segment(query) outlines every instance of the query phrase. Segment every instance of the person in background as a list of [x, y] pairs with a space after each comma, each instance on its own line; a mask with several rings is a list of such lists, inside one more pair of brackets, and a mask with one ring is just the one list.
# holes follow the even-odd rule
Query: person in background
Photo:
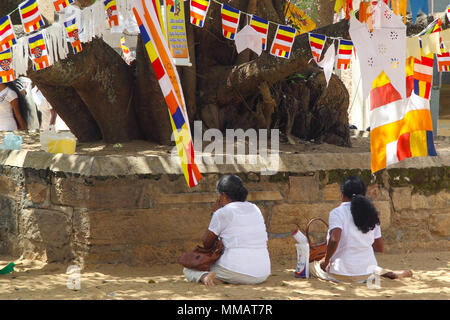
[[40, 128], [42, 130], [49, 130], [50, 126], [54, 126], [56, 130], [70, 130], [65, 123], [59, 116], [44, 96], [37, 86], [34, 86], [31, 91], [32, 93], [33, 99], [41, 115]]
[[200, 271], [184, 268], [183, 272], [189, 282], [201, 282], [208, 287], [221, 282], [236, 284], [258, 284], [264, 282], [270, 274], [270, 260], [267, 245], [268, 238], [264, 219], [258, 207], [254, 204], [246, 201], [248, 193], [240, 178], [234, 175], [225, 175], [219, 179], [216, 186], [219, 197], [214, 205], [212, 217], [208, 228], [203, 237], [203, 246], [210, 249], [217, 239], [221, 236], [224, 248], [224, 254], [210, 267], [210, 272]]
[[19, 105], [21, 112], [22, 116], [26, 123], [26, 129], [31, 130], [38, 130], [40, 127], [39, 115], [38, 110], [33, 98], [31, 90], [32, 88], [32, 81], [28, 78], [22, 76], [13, 81], [13, 85], [17, 88], [20, 93], [21, 97], [19, 97]]
[[10, 131], [21, 130], [26, 130], [26, 123], [24, 119], [20, 110], [18, 93], [12, 83], [0, 83], [0, 130]]
[[366, 187], [363, 181], [357, 177], [348, 177], [341, 185], [342, 204], [331, 211], [329, 217], [329, 229], [327, 237], [327, 247], [326, 256], [320, 261], [315, 261], [310, 264], [310, 272], [312, 276], [326, 280], [364, 283], [377, 268], [381, 276], [392, 279], [412, 277], [412, 271], [393, 272], [378, 267], [374, 252], [383, 252], [384, 248], [381, 234], [379, 214], [370, 200], [365, 197]]

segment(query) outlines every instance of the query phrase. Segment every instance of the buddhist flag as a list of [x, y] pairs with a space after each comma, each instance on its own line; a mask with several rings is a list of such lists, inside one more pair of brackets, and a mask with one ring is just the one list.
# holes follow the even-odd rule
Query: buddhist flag
[[156, 9], [153, 5], [152, 0], [133, 0], [133, 10], [140, 30], [141, 36], [162, 91], [169, 110], [169, 114], [178, 152], [181, 162], [181, 167], [189, 187], [195, 186], [202, 177], [194, 160], [194, 149], [190, 130], [188, 117], [179, 76], [171, 57], [170, 51], [163, 34]]
[[430, 99], [431, 90], [432, 82], [433, 69], [434, 59], [434, 53], [429, 54], [420, 58], [422, 59], [415, 59], [414, 66], [414, 93], [419, 96], [425, 99]]
[[119, 24], [118, 12], [117, 9], [116, 0], [104, 0], [103, 2], [104, 4], [108, 19], [108, 22], [111, 29], [114, 26], [118, 26]]
[[69, 19], [69, 20], [63, 23], [66, 29], [67, 34], [69, 38], [69, 42], [71, 43], [73, 50], [74, 54], [76, 54], [82, 51], [82, 45], [79, 36], [79, 31], [78, 27], [76, 23], [76, 19], [77, 18]]
[[429, 98], [416, 94], [415, 88], [417, 72], [429, 74], [428, 70], [424, 70], [420, 60], [409, 57], [406, 64], [406, 76], [407, 98], [403, 99], [393, 86], [384, 71], [374, 80], [370, 97], [370, 112], [371, 164], [372, 172], [376, 172], [398, 162], [411, 157], [433, 156], [437, 155], [434, 145], [433, 132]]
[[342, 69], [344, 70], [348, 69], [351, 59], [352, 52], [353, 48], [353, 42], [348, 40], [340, 39], [339, 42], [338, 50], [337, 65], [337, 69]]
[[190, 0], [190, 20], [191, 24], [192, 24], [199, 27], [203, 27], [204, 25], [204, 21], [206, 17], [210, 4], [210, 0]]
[[441, 54], [436, 55], [437, 60], [438, 64], [438, 70], [441, 72], [450, 72], [450, 52], [445, 49], [444, 44], [441, 38], [440, 48], [441, 46]]
[[38, 8], [37, 0], [29, 0], [22, 2], [19, 6], [21, 20], [24, 27], [25, 32], [28, 33], [35, 31], [44, 26], [44, 22]]
[[252, 15], [250, 26], [262, 35], [262, 50], [264, 51], [266, 50], [267, 36], [269, 28], [269, 21], [261, 18], [255, 15]]
[[284, 58], [288, 59], [289, 58], [292, 47], [295, 37], [296, 33], [296, 29], [292, 27], [283, 25], [278, 25], [277, 31], [271, 48], [270, 53], [275, 56]]
[[42, 32], [29, 37], [28, 40], [31, 54], [31, 58], [33, 62], [33, 70], [38, 70], [43, 69], [50, 66], [49, 62], [47, 49], [44, 38]]
[[225, 4], [222, 4], [221, 17], [222, 15], [222, 28], [224, 37], [231, 40], [234, 40], [239, 24], [240, 16], [240, 11]]
[[12, 67], [12, 56], [11, 49], [8, 49], [0, 53], [0, 83], [4, 83], [12, 81], [16, 80], [15, 79], [14, 71]]
[[122, 50], [122, 52], [125, 58], [129, 57], [130, 55], [130, 49], [126, 46], [125, 37], [122, 37], [120, 41], [120, 45], [119, 46]]
[[166, 0], [166, 4], [168, 8], [169, 11], [173, 13], [175, 12], [175, 5], [174, 1], [176, 0]]
[[309, 39], [311, 50], [313, 57], [316, 62], [317, 63], [320, 59], [324, 46], [327, 37], [324, 35], [309, 33]]
[[59, 12], [75, 1], [73, 0], [53, 0], [53, 4], [56, 12]]
[[16, 39], [13, 27], [13, 24], [12, 24], [9, 16], [4, 16], [6, 17], [0, 18], [0, 51], [4, 51], [10, 48], [14, 45], [16, 44]]
[[285, 17], [289, 20], [291, 24], [295, 26], [298, 32], [297, 35], [305, 33], [313, 30], [316, 28], [316, 24], [301, 10], [292, 3], [290, 2], [286, 2], [286, 6], [284, 10], [285, 14]]

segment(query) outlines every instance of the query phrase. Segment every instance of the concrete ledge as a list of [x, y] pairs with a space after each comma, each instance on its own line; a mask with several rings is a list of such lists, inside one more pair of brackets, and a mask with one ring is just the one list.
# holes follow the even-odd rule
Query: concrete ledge
[[[7, 166], [27, 168], [77, 174], [84, 176], [97, 177], [143, 175], [173, 174], [178, 175], [182, 173], [178, 158], [173, 158], [169, 155], [161, 156], [98, 156], [51, 154], [43, 151], [11, 150], [0, 150], [0, 166]], [[279, 172], [302, 173], [324, 170], [347, 169], [370, 169], [370, 153], [338, 153], [282, 154], [268, 165], [264, 163], [249, 164], [249, 157], [245, 156], [245, 164], [238, 164], [238, 157], [234, 156], [234, 164], [205, 164], [206, 155], [203, 155], [202, 163], [198, 163], [199, 169], [203, 174], [218, 173], [261, 172], [266, 171]], [[409, 158], [388, 168], [411, 168], [444, 167], [450, 166], [450, 151], [445, 150], [438, 153], [438, 157], [425, 157]], [[243, 157], [239, 156], [241, 162]]]

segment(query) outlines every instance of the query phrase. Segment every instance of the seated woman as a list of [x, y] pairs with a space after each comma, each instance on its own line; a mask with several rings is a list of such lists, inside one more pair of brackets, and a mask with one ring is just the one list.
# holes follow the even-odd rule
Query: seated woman
[[0, 130], [9, 131], [22, 130], [26, 130], [26, 123], [22, 116], [19, 106], [19, 98], [17, 93], [12, 88], [12, 84], [8, 83], [9, 84], [0, 83]]
[[227, 175], [220, 178], [216, 186], [219, 197], [214, 206], [214, 211], [208, 228], [203, 237], [203, 247], [208, 248], [212, 247], [218, 237], [222, 238], [225, 253], [210, 267], [210, 272], [200, 271], [184, 268], [183, 273], [190, 282], [201, 282], [207, 286], [222, 282], [237, 284], [256, 284], [264, 282], [270, 274], [270, 261], [267, 246], [268, 238], [263, 216], [257, 206], [246, 201], [248, 192], [244, 186], [240, 178], [234, 175]]
[[[378, 267], [374, 252], [383, 252], [383, 242], [381, 236], [380, 222], [378, 212], [370, 200], [365, 197], [366, 191], [366, 187], [363, 181], [357, 177], [349, 177], [341, 184], [342, 200], [341, 205], [330, 212], [329, 221], [329, 229], [327, 237], [327, 250], [326, 255], [320, 262], [316, 261], [310, 264], [310, 271], [311, 275], [322, 279], [337, 281], [364, 282], [373, 272]], [[382, 269], [380, 272], [381, 276], [393, 279], [413, 276], [411, 270], [396, 273]]]

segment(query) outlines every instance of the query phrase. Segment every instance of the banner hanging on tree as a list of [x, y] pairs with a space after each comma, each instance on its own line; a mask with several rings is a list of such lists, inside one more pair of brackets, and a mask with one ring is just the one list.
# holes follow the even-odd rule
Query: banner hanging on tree
[[201, 176], [194, 159], [194, 148], [190, 130], [188, 117], [180, 81], [175, 65], [173, 63], [168, 46], [164, 37], [156, 10], [151, 0], [133, 0], [133, 9], [141, 34], [142, 39], [155, 72], [169, 110], [169, 114], [172, 127], [178, 152], [181, 162], [181, 167], [188, 185], [190, 187], [197, 185], [202, 176]]
[[287, 1], [285, 9], [285, 17], [294, 25], [298, 32], [297, 35], [299, 35], [313, 30], [317, 27], [313, 20], [309, 18], [306, 14], [292, 3]]
[[189, 55], [186, 27], [185, 13], [184, 4], [182, 0], [173, 1], [172, 3], [168, 2], [166, 7], [167, 39], [170, 51], [176, 65], [183, 66], [191, 66]]

